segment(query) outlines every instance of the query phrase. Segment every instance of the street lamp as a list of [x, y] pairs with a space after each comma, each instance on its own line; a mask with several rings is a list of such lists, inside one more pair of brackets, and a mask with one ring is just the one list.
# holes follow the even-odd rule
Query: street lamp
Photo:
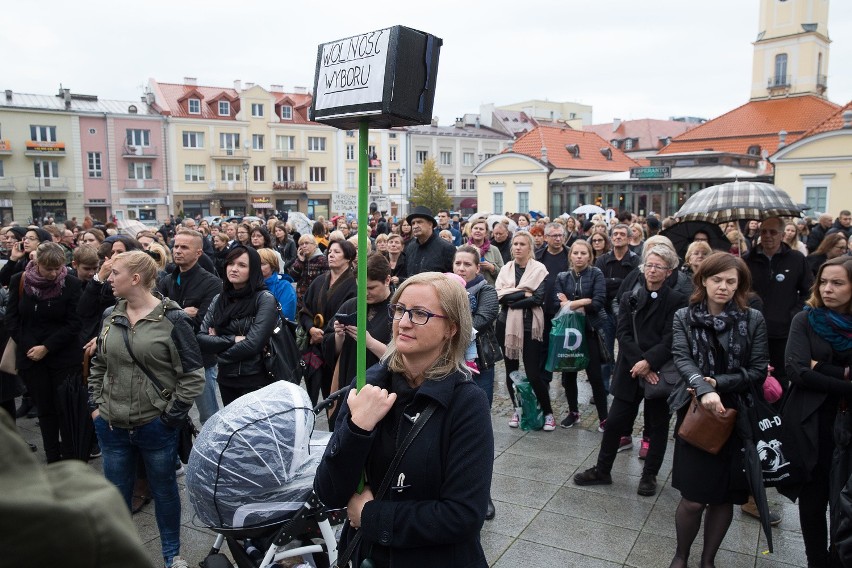
[[244, 174], [245, 184], [245, 188], [246, 206], [245, 215], [248, 216], [249, 212], [249, 186], [248, 173], [250, 166], [249, 162], [246, 159], [242, 164], [242, 170]]
[[35, 161], [37, 177], [38, 187], [39, 209], [39, 218], [37, 222], [37, 226], [43, 226], [44, 218], [44, 203], [42, 195], [42, 188], [41, 177], [43, 172], [42, 169], [42, 161], [38, 159]]

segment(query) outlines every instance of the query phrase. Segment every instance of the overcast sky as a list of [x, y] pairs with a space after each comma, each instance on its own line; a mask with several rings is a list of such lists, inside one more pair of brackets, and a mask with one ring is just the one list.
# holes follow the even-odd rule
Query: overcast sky
[[[400, 23], [443, 38], [434, 112], [442, 124], [450, 124], [456, 116], [478, 111], [480, 103], [507, 104], [535, 98], [592, 104], [595, 123], [610, 122], [613, 118], [632, 119], [686, 115], [713, 118], [749, 100], [753, 42], [757, 37], [759, 0], [651, 0], [643, 2], [620, 0], [431, 1], [417, 2], [375, 0], [357, 2], [334, 0], [310, 2], [155, 0], [141, 2], [43, 0], [38, 2], [9, 2], [4, 6], [0, 53], [5, 54], [0, 73], [0, 89], [43, 94], [54, 94], [61, 84], [76, 93], [95, 94], [104, 99], [138, 100], [149, 77], [165, 82], [181, 82], [185, 76], [197, 77], [200, 85], [232, 86], [235, 79], [258, 84], [313, 87], [317, 44]], [[852, 100], [852, 0], [832, 0], [829, 15], [830, 52], [828, 72], [828, 98], [841, 105]]]

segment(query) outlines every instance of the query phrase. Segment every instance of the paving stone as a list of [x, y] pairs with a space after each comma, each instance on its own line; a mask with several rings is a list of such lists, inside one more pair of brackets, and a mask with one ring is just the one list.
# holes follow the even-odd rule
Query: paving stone
[[618, 568], [621, 564], [570, 552], [557, 548], [523, 540], [516, 540], [504, 553], [493, 566], [497, 568], [535, 567], [566, 568]]
[[578, 521], [564, 515], [542, 511], [521, 534], [520, 538], [544, 545], [562, 549], [592, 557], [618, 563], [624, 563], [640, 531], [632, 530], [598, 522], [586, 520]]

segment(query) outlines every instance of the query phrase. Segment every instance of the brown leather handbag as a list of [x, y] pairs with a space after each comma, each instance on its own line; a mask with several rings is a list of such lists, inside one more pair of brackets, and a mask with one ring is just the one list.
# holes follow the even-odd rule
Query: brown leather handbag
[[698, 401], [694, 389], [689, 389], [692, 398], [683, 421], [678, 431], [678, 436], [691, 445], [711, 454], [717, 455], [730, 437], [735, 426], [737, 413], [736, 409], [728, 408], [721, 414], [707, 409]]

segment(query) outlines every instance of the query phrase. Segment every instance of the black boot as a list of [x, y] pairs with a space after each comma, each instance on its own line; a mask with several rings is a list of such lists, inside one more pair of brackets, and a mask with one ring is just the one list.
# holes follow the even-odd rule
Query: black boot
[[495, 517], [496, 513], [495, 507], [493, 501], [489, 495], [487, 506], [485, 518], [487, 520], [491, 520]]
[[16, 414], [16, 418], [22, 418], [26, 416], [34, 407], [34, 403], [32, 398], [28, 396], [23, 396], [21, 406], [17, 408]]

